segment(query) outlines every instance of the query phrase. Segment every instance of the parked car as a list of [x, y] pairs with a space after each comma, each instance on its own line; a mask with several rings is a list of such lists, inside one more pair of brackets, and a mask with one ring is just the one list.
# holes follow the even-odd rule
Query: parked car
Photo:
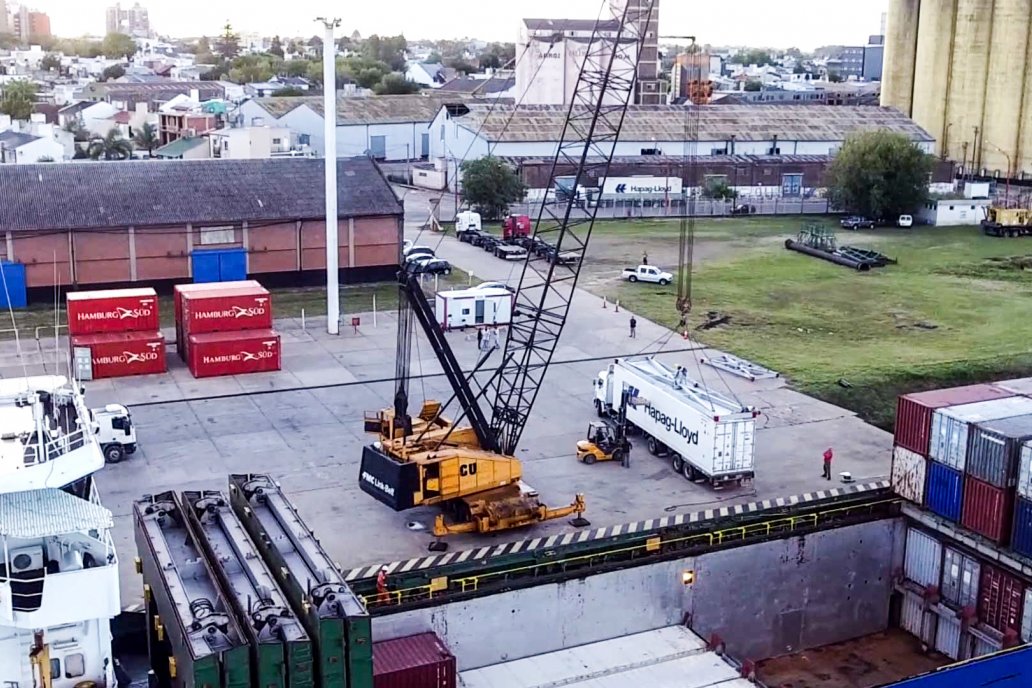
[[435, 254], [433, 250], [425, 247], [413, 247], [405, 256], [405, 262], [408, 263], [421, 259], [434, 258]]
[[853, 230], [857, 230], [862, 228], [867, 229], [873, 229], [876, 223], [872, 220], [863, 216], [853, 216], [848, 216], [840, 220], [840, 226], [847, 229]]
[[748, 215], [756, 213], [756, 208], [754, 205], [744, 204], [740, 204], [732, 207], [732, 215]]
[[903, 214], [905, 215], [900, 215], [897, 221], [897, 226], [901, 228], [909, 228], [913, 226], [914, 221], [912, 216], [908, 214]]
[[410, 261], [409, 266], [410, 271], [415, 274], [441, 274], [448, 275], [451, 271], [451, 266], [448, 260], [432, 257], [426, 258], [417, 258]]
[[517, 289], [503, 282], [493, 281], [489, 281], [487, 282], [483, 282], [470, 288], [475, 289], [504, 289], [514, 294]]
[[673, 279], [672, 273], [662, 271], [657, 267], [649, 265], [641, 265], [636, 268], [625, 268], [622, 274], [623, 278], [630, 282], [646, 282], [659, 284], [661, 286], [665, 286], [671, 283]]

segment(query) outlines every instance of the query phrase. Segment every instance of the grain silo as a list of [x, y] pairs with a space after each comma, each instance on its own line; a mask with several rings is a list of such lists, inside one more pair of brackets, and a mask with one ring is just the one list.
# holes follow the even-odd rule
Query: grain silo
[[1023, 85], [1028, 53], [1029, 27], [1032, 20], [1032, 0], [996, 0], [993, 15], [990, 58], [987, 72], [986, 95], [982, 121], [983, 139], [976, 167], [1007, 175], [1014, 172], [1010, 169], [1018, 147], [1020, 121], [1024, 98]]
[[889, 33], [886, 38], [885, 55], [882, 79], [882, 104], [892, 106], [909, 115], [911, 110], [915, 73], [915, 57], [917, 48], [919, 8], [922, 0], [901, 0], [890, 5], [887, 21]]
[[915, 70], [917, 76], [914, 81], [913, 102], [910, 116], [936, 139], [938, 149], [941, 154], [948, 143], [948, 137], [945, 132], [946, 110], [946, 95], [949, 89], [950, 65], [953, 58], [953, 31], [955, 23], [955, 0], [921, 0]]
[[946, 125], [949, 129], [946, 152], [949, 157], [960, 160], [966, 167], [976, 168], [982, 134], [981, 130], [984, 111], [992, 29], [994, 0], [958, 0], [954, 32], [954, 41], [946, 101]]

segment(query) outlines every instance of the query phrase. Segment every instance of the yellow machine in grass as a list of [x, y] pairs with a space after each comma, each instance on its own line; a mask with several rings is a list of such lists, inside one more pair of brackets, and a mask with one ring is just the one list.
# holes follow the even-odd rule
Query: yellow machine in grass
[[998, 208], [994, 207], [987, 210], [987, 216], [981, 223], [985, 234], [998, 237], [1015, 237], [1032, 235], [1032, 210], [1028, 209]]
[[626, 437], [626, 433], [618, 426], [606, 421], [596, 421], [589, 424], [586, 438], [577, 442], [577, 459], [588, 465], [601, 461], [616, 461], [626, 465], [631, 449], [631, 443]]

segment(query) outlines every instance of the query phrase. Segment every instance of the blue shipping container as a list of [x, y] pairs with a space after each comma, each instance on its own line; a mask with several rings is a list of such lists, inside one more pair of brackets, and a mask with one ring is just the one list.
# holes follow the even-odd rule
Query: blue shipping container
[[247, 262], [245, 249], [241, 248], [227, 249], [195, 250], [191, 254], [193, 279], [194, 283], [207, 283], [246, 280], [247, 276]]
[[1015, 501], [1014, 516], [1011, 540], [1011, 547], [1015, 552], [1032, 558], [1032, 501], [1020, 497]]
[[1023, 647], [991, 655], [986, 658], [944, 667], [929, 673], [890, 685], [894, 688], [978, 688], [982, 687], [1003, 688], [1026, 688], [1032, 685], [1032, 647]]
[[928, 481], [925, 493], [925, 506], [935, 513], [951, 521], [960, 521], [963, 504], [963, 473], [936, 461], [930, 461], [928, 465]]
[[7, 308], [25, 308], [27, 304], [26, 273], [24, 264], [2, 261], [0, 265], [0, 275], [2, 279], [0, 283], [0, 307]]

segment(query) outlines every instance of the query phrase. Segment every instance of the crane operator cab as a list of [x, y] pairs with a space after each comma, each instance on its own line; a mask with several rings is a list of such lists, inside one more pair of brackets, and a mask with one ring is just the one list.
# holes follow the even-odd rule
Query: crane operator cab
[[137, 440], [136, 431], [128, 408], [119, 404], [109, 404], [101, 408], [90, 409], [91, 419], [94, 423], [96, 436], [101, 447], [107, 463], [118, 463], [127, 455], [134, 453], [137, 447]]
[[629, 454], [631, 448], [631, 444], [624, 433], [615, 425], [607, 422], [600, 421], [589, 423], [586, 439], [577, 442], [577, 459], [589, 465], [601, 461], [617, 461], [623, 463]]

